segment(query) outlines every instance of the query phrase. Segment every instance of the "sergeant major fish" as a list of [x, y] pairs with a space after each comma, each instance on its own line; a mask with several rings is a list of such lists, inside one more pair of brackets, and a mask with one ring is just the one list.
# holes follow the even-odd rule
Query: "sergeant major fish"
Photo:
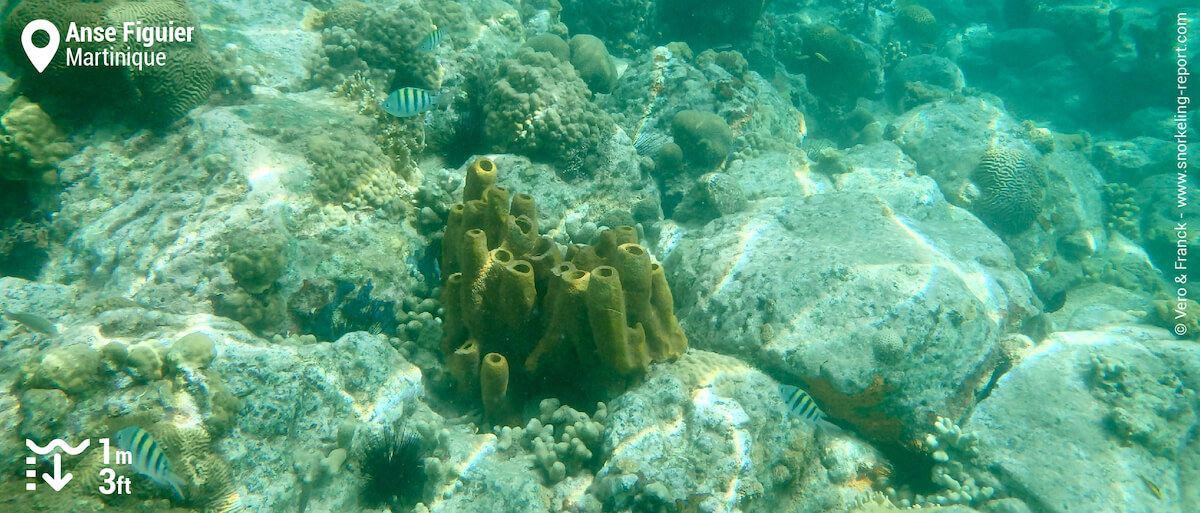
[[780, 393], [788, 406], [791, 413], [803, 419], [813, 422], [820, 422], [824, 420], [824, 415], [810, 395], [800, 388], [791, 385], [781, 384], [779, 388]]
[[406, 87], [397, 90], [390, 94], [381, 106], [384, 111], [394, 116], [401, 117], [408, 117], [430, 111], [440, 105], [448, 105], [453, 99], [453, 95], [442, 93], [436, 93], [423, 89], [412, 87]]
[[147, 431], [139, 427], [131, 426], [118, 431], [114, 436], [116, 447], [121, 450], [130, 452], [132, 456], [132, 468], [137, 472], [149, 478], [158, 485], [168, 487], [178, 499], [183, 500], [182, 490], [185, 485], [182, 479], [170, 471], [168, 461], [164, 452]]
[[421, 41], [417, 47], [418, 51], [426, 53], [432, 53], [442, 39], [442, 34], [438, 27], [434, 26], [433, 30]]

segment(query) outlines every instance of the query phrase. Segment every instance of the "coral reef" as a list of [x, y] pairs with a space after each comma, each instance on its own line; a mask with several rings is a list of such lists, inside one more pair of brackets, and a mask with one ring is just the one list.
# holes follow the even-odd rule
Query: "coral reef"
[[1032, 225], [1041, 210], [1046, 181], [1043, 171], [1032, 157], [1021, 151], [997, 148], [985, 150], [971, 177], [973, 184], [979, 188], [979, 195], [972, 201], [971, 209], [988, 225], [1004, 233], [1019, 233]]
[[978, 455], [978, 439], [975, 434], [965, 432], [951, 420], [943, 417], [938, 417], [933, 425], [934, 431], [924, 438], [924, 447], [929, 450], [934, 463], [932, 470], [931, 481], [942, 490], [928, 494], [916, 494], [903, 487], [899, 490], [888, 488], [885, 493], [891, 501], [903, 507], [915, 506], [942, 506], [955, 504], [974, 505], [992, 498], [996, 493], [996, 489], [992, 486], [977, 483], [977, 479], [968, 470], [965, 464]]
[[[60, 33], [66, 33], [68, 22], [85, 26], [112, 27], [120, 33], [124, 23], [147, 23], [164, 26], [171, 22], [178, 27], [194, 27], [191, 41], [157, 42], [153, 48], [166, 54], [163, 66], [109, 67], [66, 66], [66, 50], [101, 51], [108, 45], [104, 42], [63, 42], [57, 55], [43, 72], [38, 73], [26, 66], [26, 82], [22, 86], [28, 93], [37, 93], [39, 103], [51, 97], [58, 103], [74, 106], [87, 102], [90, 110], [111, 100], [121, 113], [133, 116], [141, 121], [156, 124], [174, 121], [207, 100], [214, 83], [215, 70], [196, 17], [183, 0], [109, 0], [93, 3], [79, 3], [66, 0], [39, 0], [22, 2], [7, 17], [4, 24], [4, 47], [16, 63], [26, 63], [20, 39], [23, 27], [34, 19], [46, 19], [56, 24]], [[137, 49], [130, 45], [127, 50]]]
[[654, 3], [650, 0], [559, 0], [562, 9], [561, 18], [573, 34], [594, 34], [624, 52], [634, 52], [637, 45], [648, 37], [644, 32], [649, 22], [653, 21], [654, 13]]
[[[570, 164], [571, 160], [584, 158], [615, 127], [609, 116], [590, 101], [591, 92], [572, 66], [547, 53], [522, 48], [512, 58], [501, 62], [498, 77], [484, 101], [485, 122], [484, 132], [488, 147], [498, 152], [520, 153], [534, 159], [543, 159], [559, 164]], [[584, 164], [581, 171], [586, 174], [592, 166]]]
[[73, 151], [72, 145], [67, 141], [66, 136], [40, 106], [22, 96], [15, 99], [0, 116], [0, 179], [48, 184], [55, 184], [58, 180], [56, 165]]
[[879, 57], [868, 52], [868, 47], [851, 36], [833, 27], [822, 25], [806, 27], [803, 33], [803, 59], [799, 68], [807, 73], [809, 87], [813, 94], [829, 101], [835, 105], [852, 105], [859, 96], [873, 96], [879, 80]]
[[705, 4], [703, 9], [697, 9], [693, 2], [686, 0], [665, 0], [657, 3], [658, 23], [662, 30], [671, 40], [684, 41], [695, 44], [715, 44], [739, 41], [749, 36], [760, 16], [766, 3], [764, 0], [716, 0]]
[[374, 140], [378, 132], [371, 127], [369, 120], [361, 119], [353, 125], [355, 130], [341, 130], [309, 136], [306, 140], [306, 152], [314, 165], [314, 193], [320, 200], [353, 208], [375, 208], [398, 214], [408, 207], [407, 197], [410, 193], [402, 183], [401, 166], [396, 164]]
[[904, 34], [916, 42], [927, 44], [935, 42], [940, 29], [934, 14], [924, 7], [916, 4], [912, 4], [899, 8], [895, 13], [897, 25]]
[[561, 481], [567, 477], [577, 475], [582, 468], [591, 468], [598, 459], [593, 457], [602, 453], [607, 407], [602, 403], [598, 403], [595, 412], [592, 416], [560, 403], [557, 399], [549, 398], [541, 401], [539, 405], [539, 415], [529, 420], [525, 427], [502, 427], [498, 434], [497, 448], [503, 451], [516, 448], [522, 449], [533, 455], [535, 463], [543, 472], [548, 483], [552, 485]]
[[408, 86], [437, 90], [441, 83], [441, 72], [433, 53], [419, 51], [420, 42], [435, 28], [431, 15], [422, 7], [415, 4], [403, 4], [384, 10], [371, 8], [357, 2], [351, 2], [327, 11], [320, 19], [322, 45], [310, 64], [313, 86], [333, 87], [357, 72], [386, 75], [389, 79], [388, 91]]
[[22, 381], [25, 388], [50, 388], [62, 390], [70, 396], [80, 396], [99, 392], [104, 370], [99, 352], [86, 345], [79, 344], [59, 348], [49, 351], [24, 370], [26, 375]]
[[685, 351], [688, 343], [673, 313], [673, 301], [662, 269], [637, 242], [636, 230], [627, 226], [603, 232], [594, 246], [570, 246], [564, 253], [549, 237], [538, 235], [536, 208], [532, 196], [511, 193], [496, 184], [498, 169], [490, 159], [478, 159], [468, 167], [462, 202], [452, 207], [443, 239], [445, 334], [441, 348], [456, 383], [459, 397], [472, 402], [482, 394], [488, 419], [513, 423], [522, 400], [536, 393], [532, 387], [536, 377], [537, 388], [560, 387], [564, 400], [604, 398], [625, 388], [629, 379], [644, 373], [650, 361], [676, 358]]
[[1137, 204], [1135, 196], [1136, 190], [1127, 183], [1106, 183], [1103, 192], [1106, 204], [1105, 223], [1107, 227], [1123, 234], [1136, 242], [1141, 239], [1140, 215], [1140, 208]]
[[596, 37], [588, 34], [579, 34], [572, 37], [569, 42], [570, 56], [570, 61], [580, 78], [586, 83], [592, 92], [606, 94], [611, 93], [616, 84], [618, 76], [616, 66], [603, 41]]
[[682, 221], [691, 221], [706, 222], [721, 216], [734, 213], [743, 210], [747, 204], [746, 195], [736, 179], [725, 173], [708, 173], [698, 178], [673, 213], [673, 218]]
[[247, 236], [238, 232], [229, 245], [229, 254], [225, 263], [238, 285], [251, 294], [260, 294], [270, 288], [283, 274], [287, 265], [286, 250], [286, 240], [278, 234], [266, 234]]
[[691, 110], [682, 110], [675, 115], [672, 121], [672, 135], [682, 152], [685, 161], [698, 169], [705, 170], [712, 170], [724, 162], [733, 142], [733, 133], [724, 119], [714, 113]]

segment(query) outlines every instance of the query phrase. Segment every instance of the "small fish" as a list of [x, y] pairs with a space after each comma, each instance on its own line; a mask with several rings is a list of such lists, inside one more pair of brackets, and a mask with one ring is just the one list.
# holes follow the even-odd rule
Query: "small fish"
[[1067, 290], [1065, 289], [1053, 295], [1044, 303], [1043, 312], [1046, 313], [1053, 313], [1062, 309], [1065, 305], [1067, 298]]
[[1164, 500], [1164, 496], [1160, 487], [1144, 475], [1140, 473], [1138, 473], [1139, 478], [1142, 480], [1145, 485], [1159, 501]]
[[170, 471], [168, 461], [164, 452], [147, 431], [139, 427], [131, 426], [118, 431], [114, 436], [116, 447], [121, 450], [130, 452], [132, 456], [132, 468], [137, 472], [148, 477], [154, 482], [162, 486], [169, 487], [178, 499], [183, 500], [182, 490], [185, 484], [183, 480]]
[[436, 48], [442, 39], [442, 35], [438, 27], [434, 26], [431, 32], [421, 41], [417, 47], [417, 50], [421, 52], [430, 53]]
[[802, 144], [807, 135], [807, 131], [806, 120], [804, 114], [800, 112], [796, 112], [796, 116], [798, 124], [798, 129], [799, 139]]
[[31, 330], [44, 334], [55, 336], [57, 333], [54, 323], [44, 318], [31, 313], [19, 312], [5, 312], [5, 318], [16, 322]]
[[801, 389], [792, 385], [780, 384], [779, 389], [780, 393], [792, 414], [796, 415], [804, 419], [815, 422], [819, 422], [824, 419], [824, 415], [810, 395]]
[[444, 93], [436, 93], [423, 89], [412, 87], [406, 87], [397, 90], [390, 94], [381, 106], [384, 111], [394, 116], [401, 117], [408, 117], [430, 111], [440, 105], [448, 105], [453, 99], [452, 95]]
[[820, 53], [813, 52], [813, 56], [825, 63], [830, 63], [830, 60]]

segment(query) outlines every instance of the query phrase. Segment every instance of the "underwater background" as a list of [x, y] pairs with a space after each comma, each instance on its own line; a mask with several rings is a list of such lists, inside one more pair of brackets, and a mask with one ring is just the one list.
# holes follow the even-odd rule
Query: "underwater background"
[[[0, 0], [0, 510], [7, 512], [213, 512], [764, 513], [771, 512], [1188, 513], [1200, 511], [1200, 309], [1187, 276], [1199, 246], [1200, 211], [1193, 203], [1197, 111], [1189, 102], [1197, 6], [1174, 1], [1004, 0], [474, 0], [470, 1]], [[110, 43], [69, 38], [71, 24], [95, 27], [191, 27], [190, 38]], [[163, 53], [163, 65], [72, 66], [71, 54]], [[63, 36], [52, 59], [39, 70], [26, 51], [54, 39], [24, 27], [48, 19]]]

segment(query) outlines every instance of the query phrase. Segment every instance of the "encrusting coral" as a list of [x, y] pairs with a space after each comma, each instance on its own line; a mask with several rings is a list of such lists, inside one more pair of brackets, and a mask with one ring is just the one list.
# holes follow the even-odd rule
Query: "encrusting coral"
[[646, 370], [650, 362], [675, 358], [687, 350], [687, 341], [673, 313], [673, 300], [662, 269], [637, 242], [636, 230], [628, 226], [602, 232], [595, 246], [570, 246], [564, 254], [550, 238], [538, 234], [536, 206], [531, 195], [515, 194], [496, 184], [498, 170], [494, 162], [482, 157], [468, 167], [462, 202], [451, 207], [443, 241], [445, 326], [442, 350], [461, 397], [474, 402], [482, 398], [487, 423], [514, 425], [522, 399], [531, 395], [534, 378], [542, 389], [559, 385], [565, 397], [582, 396], [590, 400], [622, 391], [629, 381]]
[[48, 184], [56, 183], [58, 179], [56, 169], [57, 164], [72, 152], [72, 147], [65, 135], [47, 114], [36, 104], [21, 95], [0, 116], [0, 179], [20, 181], [30, 181]]
[[484, 103], [485, 122], [484, 133], [489, 146], [499, 152], [517, 153], [566, 165], [597, 145], [602, 138], [615, 128], [612, 119], [590, 100], [592, 93], [571, 64], [563, 62], [549, 53], [522, 47], [513, 58], [501, 62], [497, 81], [493, 85]]

